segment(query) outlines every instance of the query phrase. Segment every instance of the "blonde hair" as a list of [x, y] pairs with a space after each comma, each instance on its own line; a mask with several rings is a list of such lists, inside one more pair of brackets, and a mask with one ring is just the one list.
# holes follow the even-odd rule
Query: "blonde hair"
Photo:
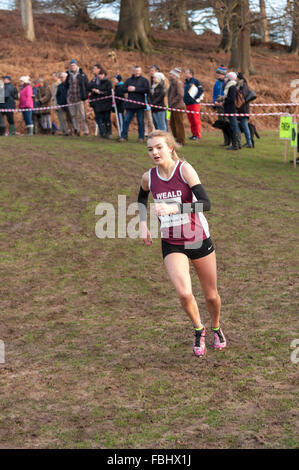
[[177, 155], [176, 150], [177, 149], [181, 147], [180, 144], [178, 144], [173, 136], [173, 135], [168, 132], [160, 130], [155, 130], [149, 134], [147, 140], [149, 141], [151, 138], [160, 137], [164, 138], [165, 141], [168, 146], [168, 147], [173, 149], [172, 152], [171, 156], [174, 161], [176, 161], [183, 160]]

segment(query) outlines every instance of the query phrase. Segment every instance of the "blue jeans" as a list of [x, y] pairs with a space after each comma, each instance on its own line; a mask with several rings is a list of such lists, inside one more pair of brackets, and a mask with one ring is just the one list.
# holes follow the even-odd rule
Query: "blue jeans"
[[166, 115], [166, 111], [160, 111], [156, 112], [152, 112], [152, 115], [155, 128], [158, 130], [166, 131], [167, 132], [167, 127]]
[[243, 130], [245, 135], [246, 141], [248, 145], [252, 145], [251, 137], [248, 122], [248, 117], [241, 117], [240, 121], [240, 125]]
[[132, 119], [135, 113], [136, 113], [137, 117], [138, 129], [138, 138], [140, 139], [144, 139], [144, 109], [127, 109], [126, 112], [125, 117], [124, 115], [123, 129], [121, 133], [121, 138], [127, 139], [129, 127]]
[[22, 111], [23, 118], [25, 122], [26, 126], [33, 125], [32, 116], [32, 111]]
[[229, 120], [232, 133], [235, 134], [240, 133], [240, 130], [237, 118], [236, 116], [229, 116]]

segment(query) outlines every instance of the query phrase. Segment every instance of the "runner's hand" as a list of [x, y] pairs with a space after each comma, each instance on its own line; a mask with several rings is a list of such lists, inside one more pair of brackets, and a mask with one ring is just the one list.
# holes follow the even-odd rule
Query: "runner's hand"
[[179, 212], [179, 208], [177, 204], [173, 203], [171, 204], [167, 204], [162, 202], [160, 203], [156, 203], [155, 205], [155, 209], [157, 216], [162, 216], [167, 215], [174, 214]]
[[140, 224], [140, 236], [142, 239], [145, 245], [149, 246], [152, 244], [152, 240], [150, 232], [147, 227], [146, 222], [142, 221]]

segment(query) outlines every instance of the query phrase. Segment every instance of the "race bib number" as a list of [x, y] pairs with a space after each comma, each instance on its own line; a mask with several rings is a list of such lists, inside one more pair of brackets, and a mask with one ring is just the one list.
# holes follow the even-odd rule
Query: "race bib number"
[[[177, 227], [186, 224], [190, 222], [189, 215], [185, 213], [181, 214], [173, 214], [169, 215], [159, 216], [161, 227], [160, 226], [161, 231], [162, 233], [162, 231], [171, 227]], [[163, 199], [155, 199], [155, 203], [174, 203], [176, 202], [181, 203], [181, 197], [173, 197], [175, 198]]]

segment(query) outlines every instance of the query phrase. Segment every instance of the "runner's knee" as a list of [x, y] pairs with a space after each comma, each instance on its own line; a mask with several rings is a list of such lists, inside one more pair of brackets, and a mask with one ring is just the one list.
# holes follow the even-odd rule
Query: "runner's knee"
[[205, 295], [206, 302], [208, 302], [210, 304], [214, 304], [218, 302], [219, 300], [219, 295], [217, 291], [215, 291], [210, 293], [209, 293]]

